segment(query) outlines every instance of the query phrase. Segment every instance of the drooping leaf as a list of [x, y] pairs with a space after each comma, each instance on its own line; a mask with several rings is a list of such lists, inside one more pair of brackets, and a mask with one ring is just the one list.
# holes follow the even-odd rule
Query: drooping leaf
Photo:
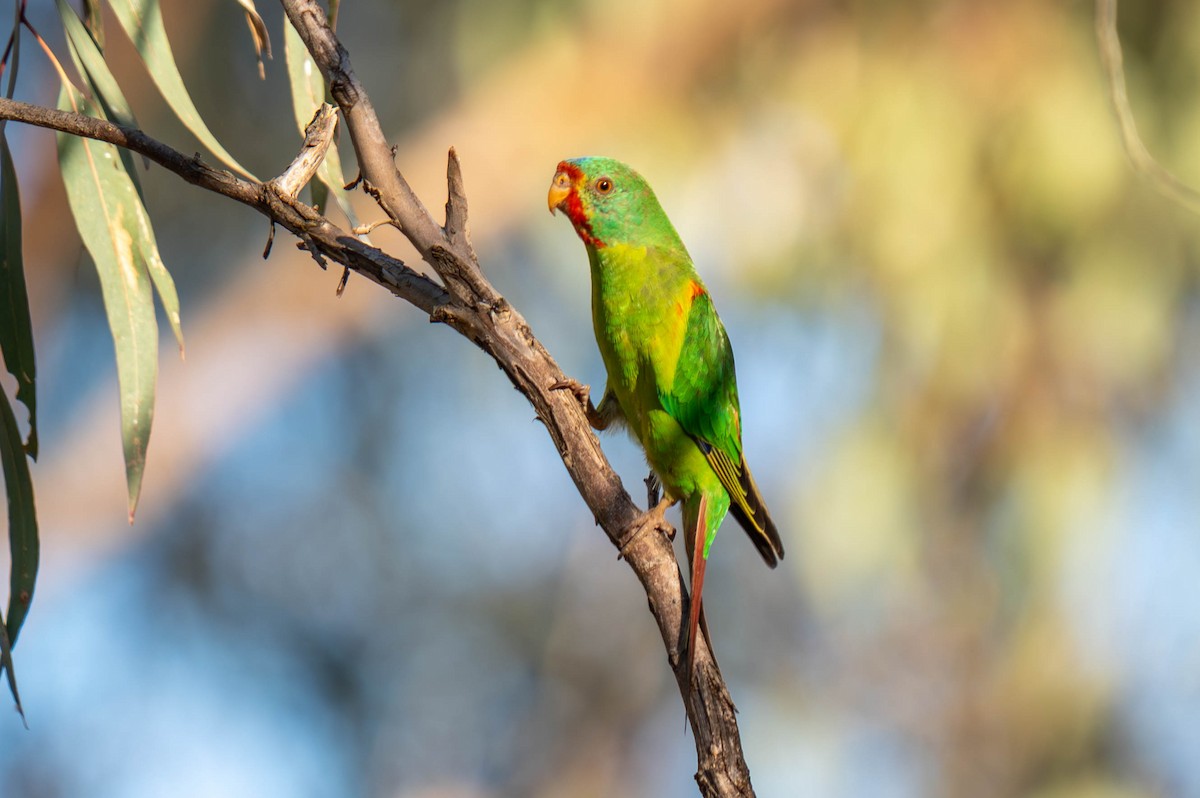
[[121, 26], [140, 54], [152, 79], [168, 104], [183, 123], [219, 160], [232, 169], [252, 179], [257, 179], [233, 158], [215, 138], [195, 107], [183, 83], [164, 27], [158, 0], [109, 0]]
[[6, 394], [0, 390], [0, 470], [3, 474], [7, 498], [11, 568], [9, 597], [6, 623], [0, 625], [0, 672], [4, 672], [18, 711], [25, 719], [17, 686], [11, 651], [29, 610], [35, 585], [38, 566], [39, 548], [36, 514], [31, 476], [16, 420]]
[[[93, 94], [98, 100], [106, 118], [116, 123], [130, 127], [138, 127], [137, 121], [116, 80], [108, 68], [100, 45], [65, 0], [55, 0], [66, 34], [72, 58], [78, 71], [86, 80]], [[121, 156], [141, 196], [141, 187], [135, 166], [134, 153], [121, 148]]]
[[84, 21], [86, 27], [98, 47], [103, 50], [105, 43], [101, 0], [83, 0], [85, 14]]
[[[25, 719], [16, 681], [12, 649], [31, 602], [38, 564], [38, 543], [36, 513], [27, 457], [36, 458], [37, 448], [34, 353], [23, 267], [20, 204], [17, 180], [5, 134], [5, 124], [0, 121], [0, 353], [17, 380], [17, 398], [25, 403], [29, 414], [30, 432], [28, 440], [22, 445], [19, 429], [6, 393], [0, 388], [0, 472], [5, 480], [10, 550], [10, 594], [6, 621], [0, 615], [0, 672], [4, 673], [18, 712]], [[20, 28], [24, 7], [15, 3], [6, 99], [14, 96], [20, 58]]]
[[152, 225], [144, 206], [139, 197], [137, 205], [133, 210], [136, 214], [136, 229], [134, 233], [136, 252], [138, 259], [147, 270], [153, 282], [178, 345], [181, 358], [184, 356], [185, 348], [181, 324], [179, 299], [173, 279], [166, 268], [158, 249]]
[[0, 130], [0, 348], [7, 368], [17, 380], [16, 398], [25, 405], [29, 416], [29, 434], [24, 450], [35, 460], [38, 452], [36, 394], [36, 367], [31, 320], [23, 267], [20, 199], [17, 178], [5, 134]]
[[266, 25], [257, 11], [253, 0], [236, 0], [246, 11], [247, 23], [250, 29], [255, 49], [260, 80], [265, 78], [264, 54], [267, 59], [272, 58], [269, 34]]
[[[96, 266], [116, 354], [130, 517], [132, 521], [141, 485], [152, 420], [157, 370], [157, 326], [148, 264], [141, 258], [137, 241], [149, 224], [139, 197], [113, 145], [59, 133], [58, 138], [59, 161], [69, 204], [81, 237]], [[93, 110], [74, 88], [64, 87], [59, 100], [59, 108], [87, 113]]]
[[29, 467], [21, 442], [20, 432], [7, 395], [0, 390], [0, 458], [5, 484], [8, 506], [9, 539], [11, 560], [10, 593], [5, 626], [9, 645], [15, 644], [29, 609], [35, 587], [39, 555], [38, 531], [32, 482]]
[[10, 691], [13, 696], [17, 710], [24, 721], [25, 717], [18, 690], [13, 662], [10, 642], [4, 625], [0, 622], [0, 672], [5, 673]]
[[[299, 130], [302, 134], [321, 104], [325, 102], [325, 90], [324, 79], [295, 29], [289, 23], [285, 28], [284, 46], [293, 103], [294, 116]], [[359, 222], [351, 204], [349, 194], [344, 188], [345, 182], [336, 142], [328, 150], [316, 173], [317, 181], [309, 185], [313, 201], [322, 213], [328, 213], [328, 197], [332, 195], [353, 227], [358, 226]]]
[[[23, 266], [20, 199], [17, 178], [5, 136], [6, 123], [0, 120], [0, 352], [9, 371], [17, 380], [16, 398], [25, 405], [29, 418], [29, 433], [24, 450], [36, 460], [38, 449], [36, 399], [36, 367], [30, 315]], [[23, 8], [16, 4], [14, 11], [10, 58], [8, 65], [8, 83], [4, 96], [11, 99], [14, 95], [20, 60], [20, 29]]]
[[[111, 121], [131, 127], [138, 127], [136, 120], [117, 82], [109, 70], [100, 49], [65, 0], [56, 0], [77, 68], [85, 77], [100, 103], [103, 115]], [[136, 209], [137, 224], [134, 233], [134, 242], [139, 259], [145, 264], [153, 281], [182, 354], [184, 347], [178, 296], [172, 279], [161, 259], [151, 224], [145, 209], [133, 156], [128, 150], [117, 148], [123, 164], [139, 195], [139, 205]]]
[[105, 62], [101, 46], [65, 0], [55, 0], [77, 67], [94, 89], [107, 118], [116, 123], [130, 127], [137, 127], [137, 121], [116, 80]]

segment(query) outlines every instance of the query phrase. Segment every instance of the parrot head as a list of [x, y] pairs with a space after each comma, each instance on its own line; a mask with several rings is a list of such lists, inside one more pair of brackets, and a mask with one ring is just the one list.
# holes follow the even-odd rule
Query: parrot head
[[652, 190], [642, 176], [621, 161], [603, 157], [580, 157], [559, 162], [548, 195], [548, 205], [551, 213], [561, 209], [570, 220], [580, 238], [590, 247], [599, 248], [620, 243], [655, 243], [666, 235], [674, 244], [678, 238]]

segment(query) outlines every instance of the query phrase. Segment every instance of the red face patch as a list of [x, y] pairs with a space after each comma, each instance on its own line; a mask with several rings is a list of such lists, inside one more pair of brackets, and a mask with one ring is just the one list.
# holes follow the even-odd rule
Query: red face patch
[[579, 189], [585, 181], [585, 175], [578, 166], [566, 161], [558, 163], [557, 172], [565, 173], [571, 180], [572, 186], [563, 206], [563, 210], [572, 223], [579, 237], [586, 243], [598, 248], [602, 248], [606, 245], [595, 235], [579, 194]]

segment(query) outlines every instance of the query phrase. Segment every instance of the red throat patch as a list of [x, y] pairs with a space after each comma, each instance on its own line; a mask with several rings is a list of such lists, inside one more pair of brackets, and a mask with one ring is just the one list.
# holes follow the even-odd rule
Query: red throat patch
[[563, 206], [563, 210], [573, 225], [578, 235], [585, 243], [597, 248], [602, 248], [606, 245], [595, 235], [579, 194], [579, 189], [585, 180], [584, 174], [578, 166], [566, 161], [558, 163], [557, 171], [565, 173], [571, 178], [572, 186]]

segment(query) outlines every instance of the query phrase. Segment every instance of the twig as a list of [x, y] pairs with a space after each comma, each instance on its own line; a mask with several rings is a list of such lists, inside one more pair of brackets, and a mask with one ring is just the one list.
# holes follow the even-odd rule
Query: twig
[[352, 232], [357, 235], [365, 235], [370, 233], [379, 227], [385, 225], [395, 225], [395, 221], [389, 218], [385, 218], [371, 223], [362, 224], [352, 228]]
[[297, 156], [284, 172], [270, 182], [283, 194], [294, 199], [303, 187], [310, 181], [322, 162], [333, 140], [337, 122], [337, 110], [328, 104], [322, 104], [314, 114], [313, 118], [306, 127], [303, 147]]
[[1139, 134], [1128, 96], [1124, 70], [1122, 49], [1117, 28], [1117, 0], [1097, 0], [1095, 24], [1100, 56], [1109, 87], [1110, 100], [1119, 125], [1123, 146], [1134, 169], [1162, 194], [1195, 212], [1200, 213], [1200, 192], [1183, 182], [1154, 158]]
[[365, 243], [331, 222], [312, 208], [266, 184], [254, 182], [208, 166], [197, 157], [186, 156], [140, 131], [88, 116], [0, 98], [0, 119], [16, 121], [111, 143], [141, 154], [192, 184], [250, 206], [271, 220], [317, 247], [322, 255], [355, 271], [430, 314], [450, 298], [445, 290], [427, 277], [409, 268], [402, 262]]
[[449, 151], [447, 170], [448, 195], [445, 207], [445, 215], [444, 234], [452, 246], [464, 250], [472, 264], [478, 267], [478, 260], [471, 244], [467, 219], [468, 209], [460, 163], [455, 149], [451, 147]]

